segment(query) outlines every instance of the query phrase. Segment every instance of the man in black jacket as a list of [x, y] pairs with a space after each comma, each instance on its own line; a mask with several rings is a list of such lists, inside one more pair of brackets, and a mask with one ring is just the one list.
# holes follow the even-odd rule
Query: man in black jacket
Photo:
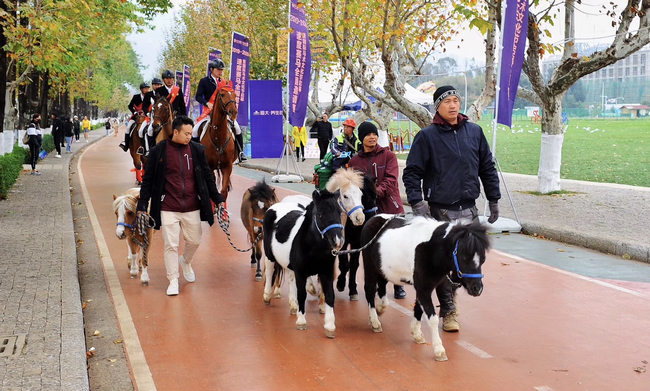
[[[131, 127], [135, 124], [137, 115], [144, 114], [144, 115], [148, 114], [151, 106], [150, 100], [145, 98], [148, 95], [150, 86], [144, 81], [140, 86], [141, 93], [133, 95], [128, 107], [132, 114], [127, 124], [124, 141], [118, 146], [126, 152], [129, 151], [130, 137], [137, 136], [141, 133], [148, 121], [143, 122], [138, 130], [133, 131], [133, 135], [130, 134]], [[140, 133], [134, 133], [137, 131]]]
[[[403, 174], [403, 179], [408, 201], [415, 215], [431, 216], [440, 221], [451, 221], [470, 222], [478, 218], [478, 212], [474, 202], [480, 195], [479, 177], [483, 185], [491, 214], [488, 220], [490, 224], [496, 221], [499, 215], [498, 202], [500, 198], [499, 180], [490, 149], [481, 127], [476, 124], [468, 122], [468, 117], [460, 113], [460, 99], [458, 91], [453, 86], [441, 86], [434, 92], [434, 105], [437, 111], [432, 125], [422, 130], [415, 136]], [[440, 303], [440, 315], [443, 319], [443, 330], [450, 332], [459, 331], [452, 286], [447, 278], [435, 289]]]
[[57, 158], [61, 158], [61, 147], [63, 143], [64, 139], [64, 133], [65, 131], [64, 124], [61, 119], [57, 114], [53, 113], [51, 116], [52, 120], [51, 129], [51, 133], [53, 137], [55, 148], [57, 153], [55, 157]]
[[333, 131], [332, 126], [328, 119], [329, 118], [327, 113], [323, 113], [322, 120], [318, 122], [318, 144], [320, 152], [320, 159], [322, 160], [327, 152], [328, 152], [329, 144], [333, 137]]
[[182, 90], [179, 86], [175, 85], [175, 77], [173, 71], [167, 70], [162, 73], [162, 77], [164, 85], [155, 90], [156, 97], [162, 96], [167, 98], [171, 105], [175, 116], [181, 115], [186, 116], [186, 106], [184, 100], [184, 95]]
[[[161, 229], [164, 243], [164, 258], [169, 284], [166, 295], [173, 296], [179, 294], [179, 262], [182, 267], [184, 277], [187, 282], [195, 282], [195, 276], [191, 263], [201, 241], [201, 221], [207, 221], [211, 226], [214, 222], [211, 201], [221, 206], [225, 201], [222, 195], [218, 192], [213, 174], [208, 165], [203, 145], [191, 141], [193, 121], [184, 115], [179, 115], [172, 121], [173, 135], [171, 139], [162, 141], [153, 148], [147, 161], [138, 204], [138, 217], [148, 209], [151, 200], [150, 214], [155, 222], [154, 229]], [[179, 257], [178, 250], [181, 231], [185, 240], [184, 254]]]

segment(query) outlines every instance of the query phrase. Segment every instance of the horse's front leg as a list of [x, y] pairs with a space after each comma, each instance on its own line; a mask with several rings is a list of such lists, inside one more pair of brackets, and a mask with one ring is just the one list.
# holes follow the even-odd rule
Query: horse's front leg
[[[142, 272], [140, 278], [142, 286], [148, 286], [150, 279], [148, 272], [148, 261], [149, 251], [151, 247], [153, 234], [149, 229], [148, 235], [148, 239], [149, 247], [142, 249], [143, 254], [142, 261]], [[144, 258], [145, 253], [147, 261], [145, 262]]]
[[295, 285], [297, 290], [297, 295], [298, 307], [296, 325], [298, 330], [303, 330], [307, 329], [307, 324], [305, 316], [305, 305], [307, 294], [305, 287], [306, 281], [306, 277], [299, 273], [294, 273], [295, 275], [294, 281], [293, 285]]
[[222, 184], [221, 193], [223, 196], [225, 200], [227, 200], [229, 189], [231, 173], [232, 173], [232, 164], [231, 162], [230, 166], [224, 166], [221, 170]]
[[371, 266], [369, 260], [367, 264], [364, 262], [365, 279], [364, 286], [365, 296], [368, 303], [369, 311], [369, 322], [374, 332], [383, 332], [382, 328], [375, 305], [375, 301], [378, 275], [375, 269]]
[[262, 269], [261, 262], [263, 255], [263, 253], [262, 244], [260, 240], [255, 246], [252, 251], [253, 252], [252, 256], [254, 256], [256, 264], [257, 264], [255, 277], [255, 281], [259, 282], [262, 281]]
[[332, 265], [332, 270], [325, 273], [319, 274], [319, 278], [322, 292], [323, 292], [325, 300], [325, 312], [324, 325], [325, 333], [328, 338], [334, 338], [336, 328], [335, 324], [334, 305], [335, 294], [334, 293], [334, 265]]
[[[357, 301], [359, 297], [358, 295], [356, 279], [356, 275], [359, 267], [360, 252], [350, 254], [350, 259], [349, 282], [349, 295], [351, 301]], [[353, 246], [353, 248], [360, 248], [357, 246]]]
[[[297, 291], [295, 272], [289, 269], [284, 269], [288, 275], [289, 279], [289, 297], [290, 313], [293, 315], [297, 313], [299, 306], [296, 293]], [[302, 287], [301, 289], [305, 290], [305, 282], [303, 279]]]
[[127, 240], [127, 245], [129, 254], [128, 255], [128, 263], [130, 271], [130, 278], [137, 278], [139, 271], [139, 259], [140, 249], [138, 245], [134, 242], [130, 236]]
[[[272, 284], [274, 269], [274, 264], [271, 260], [266, 257], [265, 262], [265, 278], [263, 298], [264, 303], [268, 306], [271, 302]], [[278, 278], [279, 280], [279, 275]]]
[[[337, 279], [336, 287], [339, 292], [343, 292], [345, 288], [347, 274], [350, 268], [350, 264], [349, 263], [347, 254], [338, 254], [338, 266], [340, 274]], [[345, 243], [342, 249], [347, 249], [347, 243]]]
[[422, 309], [427, 316], [429, 325], [431, 329], [432, 343], [436, 362], [437, 361], [446, 361], [448, 360], [445, 349], [439, 334], [439, 318], [435, 311], [435, 307], [431, 299], [432, 291], [427, 292], [416, 292], [417, 298]]

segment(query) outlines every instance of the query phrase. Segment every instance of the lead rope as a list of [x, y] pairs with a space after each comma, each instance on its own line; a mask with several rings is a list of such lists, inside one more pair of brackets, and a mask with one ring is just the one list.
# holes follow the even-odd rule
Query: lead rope
[[[147, 213], [143, 211], [137, 219], [135, 226], [131, 227], [133, 234], [133, 241], [139, 246], [143, 249], [143, 264], [145, 267], [148, 266], [147, 253], [147, 249], [149, 246], [149, 238], [147, 232], [149, 228], [154, 228], [155, 222], [153, 218]], [[136, 234], [136, 229], [139, 234], [143, 237], [144, 243], [138, 240]]]
[[385, 222], [380, 228], [372, 239], [362, 247], [358, 249], [354, 249], [338, 251], [332, 250], [332, 254], [335, 256], [343, 254], [351, 254], [361, 252], [373, 243], [382, 231], [387, 225], [392, 220], [397, 217], [404, 217], [404, 214], [399, 214], [391, 216], [389, 219], [388, 218]]
[[250, 251], [255, 247], [262, 237], [263, 231], [261, 230], [257, 235], [255, 239], [250, 248], [243, 250], [235, 246], [231, 239], [231, 235], [228, 230], [230, 222], [229, 223], [228, 211], [222, 206], [218, 206], [215, 214], [216, 214], [219, 225], [226, 235], [230, 244], [236, 251], [241, 252], [246, 252]]

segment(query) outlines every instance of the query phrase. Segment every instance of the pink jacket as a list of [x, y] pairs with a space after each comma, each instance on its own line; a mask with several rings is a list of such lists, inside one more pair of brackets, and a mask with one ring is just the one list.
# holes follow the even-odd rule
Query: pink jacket
[[387, 148], [377, 145], [376, 149], [372, 152], [368, 153], [361, 151], [349, 161], [348, 166], [349, 167], [362, 171], [367, 174], [375, 180], [377, 192], [377, 204], [379, 212], [393, 214], [404, 213], [404, 210], [399, 191], [399, 169], [396, 156]]

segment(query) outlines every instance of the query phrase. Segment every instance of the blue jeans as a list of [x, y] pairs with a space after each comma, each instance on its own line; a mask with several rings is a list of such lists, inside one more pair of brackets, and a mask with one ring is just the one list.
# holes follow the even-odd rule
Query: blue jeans
[[72, 136], [68, 137], [68, 136], [65, 137], [66, 141], [66, 150], [67, 152], [71, 152], [71, 150]]

